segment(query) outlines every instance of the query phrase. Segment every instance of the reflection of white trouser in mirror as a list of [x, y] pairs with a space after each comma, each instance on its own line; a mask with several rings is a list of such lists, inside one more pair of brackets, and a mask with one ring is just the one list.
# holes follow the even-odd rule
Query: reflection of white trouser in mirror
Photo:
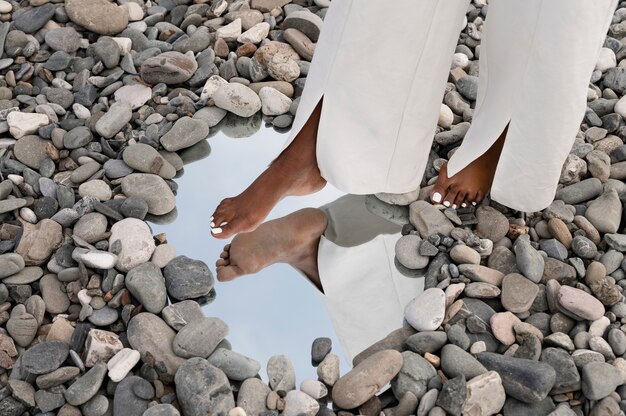
[[315, 288], [327, 310], [347, 360], [351, 364], [354, 357], [363, 350], [403, 325], [404, 309], [407, 303], [423, 290], [424, 277], [407, 277], [399, 273], [394, 264], [395, 245], [400, 236], [400, 226], [371, 213], [366, 209], [364, 196], [346, 195], [320, 208], [328, 217], [328, 226], [320, 241], [318, 255], [318, 270], [324, 293]]

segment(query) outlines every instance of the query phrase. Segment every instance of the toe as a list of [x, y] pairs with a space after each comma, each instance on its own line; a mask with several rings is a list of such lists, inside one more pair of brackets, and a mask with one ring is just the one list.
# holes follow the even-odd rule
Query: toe
[[456, 196], [455, 200], [453, 202], [453, 206], [455, 209], [461, 207], [463, 206], [461, 205], [465, 202], [467, 193], [463, 191], [459, 191]]
[[225, 259], [229, 257], [229, 253], [227, 251], [223, 251], [220, 255], [220, 258]]
[[215, 237], [221, 239], [225, 239], [229, 238], [234, 234], [237, 232], [236, 229], [235, 224], [236, 226], [236, 221], [233, 222], [235, 223], [231, 222], [223, 223], [220, 227], [212, 229], [213, 235]]
[[485, 193], [481, 191], [480, 190], [477, 194], [476, 200], [476, 204], [480, 204], [483, 200], [485, 196]]
[[228, 259], [221, 258], [216, 261], [216, 267], [229, 266], [229, 264], [230, 264]]
[[468, 192], [466, 198], [466, 202], [468, 206], [473, 206], [477, 205], [478, 197], [478, 192]]
[[434, 203], [439, 204], [443, 203], [444, 197], [446, 194], [447, 189], [443, 187], [437, 182], [433, 187], [430, 192], [430, 200]]
[[443, 201], [443, 205], [447, 207], [451, 207], [455, 202], [458, 194], [457, 190], [453, 188], [450, 188], [445, 196]]
[[245, 273], [237, 266], [233, 265], [228, 265], [230, 266], [220, 267], [217, 271], [217, 280], [221, 282], [231, 281]]
[[230, 205], [230, 200], [231, 199], [227, 198], [220, 203], [216, 209], [210, 220], [212, 228], [218, 227], [222, 224], [231, 220], [234, 214], [232, 210], [227, 207]]

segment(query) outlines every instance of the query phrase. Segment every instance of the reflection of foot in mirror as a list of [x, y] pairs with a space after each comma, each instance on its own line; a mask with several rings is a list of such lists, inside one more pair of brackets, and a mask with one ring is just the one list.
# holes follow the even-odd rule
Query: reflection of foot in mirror
[[433, 202], [442, 203], [446, 206], [455, 208], [460, 207], [465, 207], [470, 204], [476, 205], [481, 202], [491, 187], [508, 128], [508, 125], [500, 136], [486, 152], [457, 173], [451, 177], [448, 177], [446, 164], [441, 167], [437, 181], [435, 185], [430, 192], [430, 197]]
[[244, 192], [233, 198], [226, 198], [219, 204], [211, 220], [212, 235], [218, 238], [226, 239], [237, 233], [251, 231], [258, 227], [276, 204], [285, 196], [295, 196], [311, 194], [323, 188], [327, 182], [321, 177], [317, 164], [316, 151], [317, 129], [321, 112], [322, 101], [320, 102], [304, 127], [294, 140]]
[[233, 240], [231, 244], [226, 245], [217, 264], [217, 280], [222, 281], [229, 281], [243, 275], [255, 273], [268, 266], [275, 263], [286, 263], [305, 274], [313, 284], [322, 290], [318, 270], [317, 257], [320, 238], [327, 225], [326, 215], [319, 209], [305, 208], [281, 218], [269, 221], [261, 225], [255, 231], [238, 234]]

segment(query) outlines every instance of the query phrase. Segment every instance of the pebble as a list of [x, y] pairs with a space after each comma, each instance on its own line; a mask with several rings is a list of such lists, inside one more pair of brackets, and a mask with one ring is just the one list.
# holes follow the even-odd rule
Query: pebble
[[546, 398], [548, 394], [554, 385], [556, 378], [556, 371], [549, 365], [541, 362], [519, 358], [509, 357], [505, 357], [494, 353], [486, 352], [477, 354], [477, 358], [488, 370], [497, 372], [502, 377], [502, 384], [507, 394], [516, 399], [526, 403], [531, 403], [540, 401]]
[[404, 314], [407, 321], [414, 328], [419, 331], [434, 331], [440, 326], [444, 319], [446, 304], [446, 300], [445, 293], [440, 289], [436, 288], [432, 288], [424, 291], [411, 301], [405, 308]]
[[403, 360], [402, 356], [399, 352], [392, 350], [384, 350], [375, 353], [361, 362], [350, 371], [343, 376], [334, 384], [332, 392], [332, 398], [334, 403], [344, 409], [352, 409], [361, 405], [371, 398], [380, 388], [384, 386], [401, 371]]
[[506, 397], [501, 378], [496, 371], [490, 371], [477, 376], [468, 381], [466, 386], [467, 390], [466, 398], [462, 408], [462, 413], [470, 415], [490, 415], [499, 413], [505, 403]]
[[201, 358], [195, 357], [184, 362], [175, 374], [176, 394], [182, 408], [184, 415], [195, 416], [203, 416], [209, 414], [216, 414], [220, 412], [226, 412], [235, 407], [235, 401], [226, 375], [220, 370], [212, 365], [206, 360]]

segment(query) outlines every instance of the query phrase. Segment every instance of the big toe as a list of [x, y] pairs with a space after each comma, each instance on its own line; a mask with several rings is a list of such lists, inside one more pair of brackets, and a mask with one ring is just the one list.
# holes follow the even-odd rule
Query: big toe
[[229, 265], [227, 266], [218, 267], [216, 271], [217, 276], [217, 280], [221, 282], [231, 281], [244, 274], [244, 273], [238, 266], [234, 265]]
[[231, 237], [238, 232], [237, 221], [235, 220], [232, 222], [225, 223], [218, 227], [211, 229], [213, 237], [220, 239], [227, 239]]

